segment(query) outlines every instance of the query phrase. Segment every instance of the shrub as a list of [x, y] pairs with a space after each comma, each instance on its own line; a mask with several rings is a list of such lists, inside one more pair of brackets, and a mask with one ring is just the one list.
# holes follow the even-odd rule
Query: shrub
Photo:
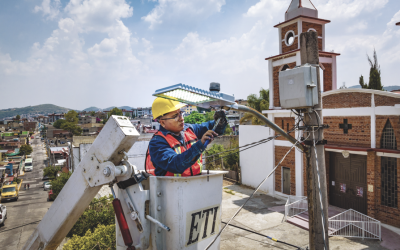
[[63, 187], [64, 187], [71, 175], [71, 173], [69, 172], [67, 173], [61, 173], [60, 176], [53, 180], [51, 180], [51, 185], [53, 193], [51, 198], [55, 200], [61, 191]]
[[107, 249], [114, 250], [116, 249], [116, 241], [115, 224], [105, 226], [100, 225], [94, 229], [94, 233], [89, 230], [82, 236], [75, 235], [63, 246], [63, 250], [77, 250], [75, 249], [86, 250], [99, 249], [103, 250]]
[[207, 150], [206, 149], [205, 156], [209, 156], [216, 155], [213, 157], [206, 158], [206, 168], [210, 170], [218, 169], [222, 169], [222, 164], [221, 157], [223, 157], [223, 164], [225, 169], [229, 169], [232, 170], [237, 171], [239, 164], [239, 153], [237, 149], [231, 151], [227, 151], [227, 150], [232, 149], [238, 147], [238, 141], [233, 138], [231, 140], [231, 146], [227, 149], [225, 149], [223, 145], [219, 144], [213, 144], [211, 148]]
[[94, 198], [92, 201], [67, 235], [67, 237], [71, 237], [74, 235], [83, 236], [89, 231], [93, 232], [92, 230], [100, 225], [115, 225], [115, 216], [113, 207], [112, 202], [112, 195], [106, 197], [102, 197], [99, 199]]
[[50, 178], [51, 179], [56, 178], [58, 172], [62, 170], [61, 169], [60, 167], [53, 166], [49, 166], [45, 168], [44, 167], [43, 173], [43, 177], [46, 176]]

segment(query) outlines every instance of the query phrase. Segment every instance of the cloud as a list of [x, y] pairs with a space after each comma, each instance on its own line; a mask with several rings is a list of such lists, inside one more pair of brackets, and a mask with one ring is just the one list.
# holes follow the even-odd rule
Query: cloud
[[290, 4], [290, 0], [260, 0], [259, 2], [252, 6], [248, 9], [247, 13], [244, 14], [245, 17], [251, 17], [266, 18], [271, 19], [277, 14], [284, 16], [284, 13], [289, 6]]
[[347, 28], [346, 29], [347, 32], [351, 33], [353, 32], [367, 29], [368, 25], [366, 21], [365, 20], [361, 20], [363, 21], [360, 21], [352, 25]]
[[178, 23], [183, 21], [186, 22], [192, 22], [196, 20], [201, 20], [205, 19], [215, 13], [220, 12], [223, 5], [225, 5], [225, 0], [194, 0], [190, 1], [184, 0], [159, 0], [157, 6], [152, 9], [150, 13], [141, 19], [150, 24], [149, 28], [153, 29], [157, 26], [166, 23]]
[[[123, 0], [109, 0], [105, 1], [89, 0], [71, 0], [64, 9], [60, 9], [57, 17], [64, 16], [58, 20], [58, 26], [43, 43], [35, 42], [31, 48], [31, 54], [23, 61], [12, 60], [9, 54], [0, 53], [0, 76], [7, 76], [10, 82], [24, 86], [33, 79], [42, 87], [52, 89], [56, 86], [70, 86], [65, 90], [65, 95], [72, 94], [78, 98], [89, 90], [95, 82], [97, 88], [110, 89], [110, 80], [123, 83], [142, 72], [147, 70], [132, 52], [132, 44], [135, 40], [130, 31], [121, 20], [132, 16], [133, 8]], [[86, 44], [85, 38], [93, 33], [101, 40], [90, 44]], [[43, 8], [52, 4], [44, 1], [40, 10], [49, 14], [49, 8]], [[83, 91], [75, 91], [78, 89]]]
[[60, 12], [59, 10], [61, 6], [61, 4], [60, 0], [53, 0], [55, 1], [49, 0], [43, 0], [42, 4], [40, 6], [36, 6], [34, 7], [34, 11], [35, 13], [39, 12], [43, 12], [43, 16], [47, 16], [48, 19], [54, 19], [58, 16]]
[[329, 19], [342, 20], [347, 20], [358, 16], [362, 13], [367, 12], [375, 12], [379, 9], [383, 9], [389, 0], [317, 0], [313, 3], [317, 8], [319, 12], [319, 16], [323, 18]]

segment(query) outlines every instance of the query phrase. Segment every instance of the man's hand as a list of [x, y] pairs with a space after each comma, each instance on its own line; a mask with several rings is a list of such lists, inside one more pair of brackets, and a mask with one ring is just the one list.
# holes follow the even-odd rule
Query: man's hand
[[216, 128], [215, 129], [215, 133], [216, 131], [218, 135], [222, 135], [225, 130], [226, 126], [227, 126], [228, 122], [226, 118], [225, 112], [222, 110], [215, 112], [214, 116], [214, 120], [217, 121], [220, 117], [220, 120]]
[[201, 139], [202, 144], [204, 145], [207, 140], [213, 141], [214, 137], [217, 137], [218, 135], [217, 133], [212, 130], [208, 130], [203, 136]]

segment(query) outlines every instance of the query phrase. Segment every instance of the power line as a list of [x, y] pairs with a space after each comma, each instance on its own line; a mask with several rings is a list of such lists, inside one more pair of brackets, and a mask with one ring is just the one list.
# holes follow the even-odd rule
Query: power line
[[292, 145], [292, 146], [283, 157], [280, 161], [270, 173], [257, 187], [250, 196], [245, 202], [236, 212], [231, 218], [220, 231], [213, 240], [206, 248], [205, 250], [208, 250], [214, 243], [221, 234], [225, 229], [243, 208], [247, 203], [254, 195], [265, 182], [275, 171], [280, 165], [286, 157], [299, 142], [298, 139], [295, 144]]

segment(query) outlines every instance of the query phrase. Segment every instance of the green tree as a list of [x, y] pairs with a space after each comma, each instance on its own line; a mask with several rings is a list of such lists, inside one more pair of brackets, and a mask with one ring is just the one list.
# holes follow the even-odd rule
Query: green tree
[[71, 175], [71, 173], [69, 172], [67, 173], [61, 173], [56, 179], [52, 180], [51, 179], [51, 184], [53, 193], [51, 198], [55, 200], [67, 182]]
[[209, 121], [214, 120], [214, 117], [215, 111], [210, 111], [212, 112], [206, 112], [204, 116], [205, 120], [205, 122]]
[[116, 250], [116, 243], [115, 224], [111, 225], [100, 225], [94, 229], [94, 232], [92, 232], [89, 229], [83, 237], [75, 235], [63, 246], [63, 250], [74, 250], [78, 249], [83, 250]]
[[205, 122], [205, 120], [204, 115], [201, 114], [196, 111], [193, 111], [190, 115], [185, 117], [184, 119], [185, 123], [194, 124], [199, 124], [203, 122]]
[[16, 119], [17, 121], [20, 120], [20, 115], [16, 115]]
[[96, 112], [95, 111], [91, 111], [90, 114], [93, 118], [96, 114]]
[[121, 110], [116, 107], [115, 107], [109, 112], [108, 116], [110, 117], [112, 115], [117, 115], [121, 116], [123, 115], [122, 110]]
[[[239, 161], [239, 154], [238, 149], [235, 149], [235, 150], [227, 152], [226, 155], [226, 157], [224, 159], [224, 166], [227, 166], [225, 167], [235, 171], [238, 171]], [[239, 142], [237, 138], [232, 138], [231, 140], [231, 144], [230, 148], [235, 148], [239, 147]]]
[[32, 145], [26, 144], [24, 146], [23, 144], [20, 148], [20, 155], [30, 155], [33, 151], [32, 147], [30, 146]]
[[67, 123], [62, 124], [61, 129], [68, 131], [74, 135], [81, 135], [82, 132], [82, 128], [75, 124], [69, 122], [65, 122]]
[[71, 110], [67, 112], [64, 116], [66, 122], [74, 124], [78, 124], [79, 120], [77, 111]]
[[[269, 108], [269, 89], [266, 90], [262, 88], [261, 89], [258, 96], [254, 94], [250, 94], [247, 98], [248, 104], [251, 108], [255, 109], [260, 112], [262, 112], [262, 110], [268, 110]], [[247, 120], [251, 119], [253, 125], [261, 125], [265, 123], [258, 118], [254, 116], [250, 113], [245, 113], [243, 117], [242, 117], [240, 121], [241, 123]]]
[[63, 124], [67, 122], [65, 121], [67, 120], [61, 119], [58, 120], [53, 123], [53, 125], [54, 127], [60, 129]]
[[84, 236], [89, 229], [92, 233], [94, 231], [92, 230], [100, 225], [115, 225], [115, 218], [114, 209], [112, 203], [113, 196], [109, 195], [108, 197], [104, 196], [99, 199], [94, 198], [92, 202], [89, 205], [70, 231], [67, 235], [67, 237], [71, 237], [74, 235], [80, 236]]
[[369, 83], [364, 83], [364, 80], [362, 74], [359, 80], [359, 84], [360, 84], [362, 88], [368, 89], [383, 90], [383, 87], [381, 81], [381, 76], [380, 65], [378, 64], [378, 60], [376, 51], [374, 48], [373, 59], [371, 59], [367, 54], [367, 58], [370, 65], [370, 72]]
[[231, 135], [231, 134], [233, 131], [229, 125], [228, 124], [225, 130], [224, 135]]
[[361, 87], [361, 88], [368, 89], [368, 84], [364, 82], [364, 78], [362, 74], [359, 79], [359, 83]]
[[[206, 161], [206, 169], [212, 170], [217, 169], [222, 169], [222, 162], [220, 158], [224, 154], [217, 155], [215, 154], [225, 151], [225, 149], [223, 145], [219, 144], [213, 144], [209, 149], [205, 151]], [[214, 157], [210, 157], [208, 156], [212, 156], [215, 155]]]
[[49, 166], [43, 169], [43, 177], [46, 176], [50, 178], [51, 179], [57, 178], [56, 177], [58, 172], [61, 171], [61, 168], [57, 166]]

